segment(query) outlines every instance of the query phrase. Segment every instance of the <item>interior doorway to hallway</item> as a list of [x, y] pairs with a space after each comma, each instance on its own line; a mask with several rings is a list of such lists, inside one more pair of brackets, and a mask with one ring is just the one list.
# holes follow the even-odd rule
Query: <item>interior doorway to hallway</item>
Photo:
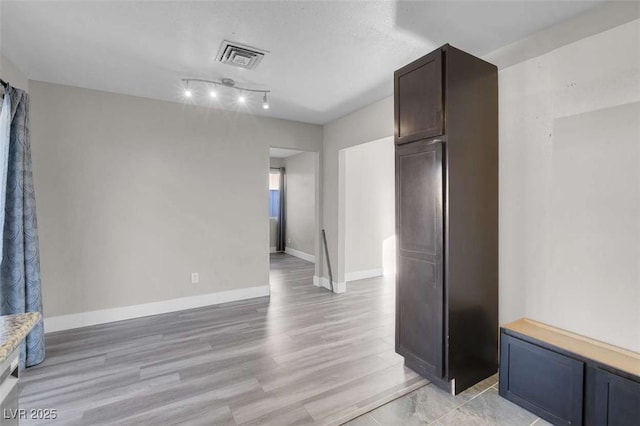
[[318, 153], [278, 148], [270, 148], [269, 178], [269, 252], [274, 253], [285, 253], [315, 264], [319, 237], [318, 208], [319, 189], [318, 182]]

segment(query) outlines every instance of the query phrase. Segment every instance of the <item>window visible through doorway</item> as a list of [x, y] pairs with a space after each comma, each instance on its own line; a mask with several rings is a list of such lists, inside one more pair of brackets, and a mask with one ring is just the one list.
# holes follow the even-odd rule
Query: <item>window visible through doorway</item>
[[270, 246], [273, 251], [281, 252], [285, 252], [286, 224], [285, 213], [286, 197], [285, 168], [276, 169], [272, 168], [269, 173], [269, 204], [270, 230], [271, 234], [270, 239], [271, 244]]
[[280, 170], [276, 171], [271, 171], [269, 175], [269, 217], [277, 219], [279, 215], [280, 191]]

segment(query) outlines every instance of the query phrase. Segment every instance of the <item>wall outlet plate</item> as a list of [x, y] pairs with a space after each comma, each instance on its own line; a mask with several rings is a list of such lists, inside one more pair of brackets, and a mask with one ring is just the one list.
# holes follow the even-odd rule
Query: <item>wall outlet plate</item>
[[191, 275], [191, 282], [192, 284], [196, 284], [199, 283], [199, 273], [197, 272], [192, 272]]

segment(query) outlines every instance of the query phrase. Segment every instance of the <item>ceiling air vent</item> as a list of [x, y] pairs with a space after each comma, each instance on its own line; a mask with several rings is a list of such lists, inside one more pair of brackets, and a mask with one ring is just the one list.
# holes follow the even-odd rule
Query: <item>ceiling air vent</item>
[[225, 40], [222, 44], [217, 56], [218, 61], [229, 65], [247, 69], [254, 69], [261, 61], [265, 54], [270, 52], [267, 51]]

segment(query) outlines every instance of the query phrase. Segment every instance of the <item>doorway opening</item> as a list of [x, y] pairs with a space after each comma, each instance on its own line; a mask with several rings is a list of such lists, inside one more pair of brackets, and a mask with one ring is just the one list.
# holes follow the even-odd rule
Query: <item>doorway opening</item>
[[[319, 237], [319, 222], [318, 218], [319, 198], [318, 172], [319, 166], [319, 153], [279, 148], [271, 148], [269, 166], [269, 245], [272, 288], [288, 270], [299, 268], [310, 269], [315, 272]], [[312, 284], [312, 280], [308, 280], [308, 284]]]
[[[395, 275], [396, 249], [395, 242], [395, 158], [393, 137], [389, 137], [340, 150], [339, 156], [339, 227], [339, 267], [344, 283], [380, 277], [386, 277], [382, 282], [387, 283], [393, 283]], [[379, 279], [371, 282], [381, 282]]]

